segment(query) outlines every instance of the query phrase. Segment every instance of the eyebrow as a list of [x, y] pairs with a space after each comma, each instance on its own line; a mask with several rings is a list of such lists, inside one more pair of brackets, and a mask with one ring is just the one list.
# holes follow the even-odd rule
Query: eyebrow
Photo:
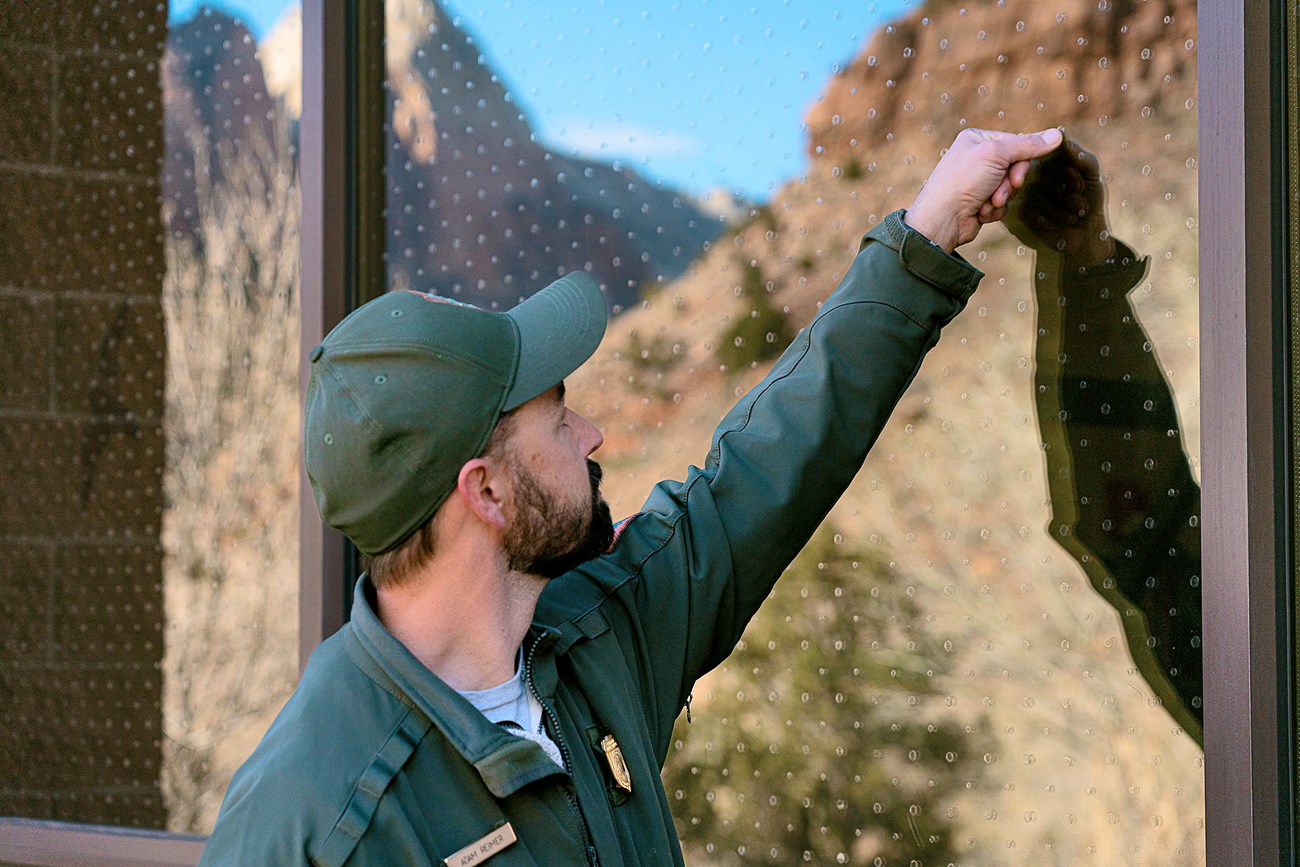
[[562, 381], [557, 384], [557, 398], [559, 403], [563, 404], [565, 400], [566, 388], [564, 381]]

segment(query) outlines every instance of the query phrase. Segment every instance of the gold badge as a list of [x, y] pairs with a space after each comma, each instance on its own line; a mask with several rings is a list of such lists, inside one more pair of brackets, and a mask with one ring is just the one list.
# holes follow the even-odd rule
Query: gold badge
[[468, 867], [482, 863], [518, 841], [510, 822], [506, 822], [483, 837], [444, 859], [442, 863], [448, 867]]
[[630, 773], [623, 756], [621, 749], [611, 733], [603, 738], [600, 745], [604, 753], [617, 786], [629, 793], [632, 791], [632, 782]]

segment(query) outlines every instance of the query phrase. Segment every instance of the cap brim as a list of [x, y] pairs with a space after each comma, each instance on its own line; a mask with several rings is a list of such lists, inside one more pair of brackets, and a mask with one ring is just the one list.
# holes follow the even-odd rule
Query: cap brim
[[558, 384], [572, 373], [594, 353], [603, 337], [608, 322], [605, 300], [596, 281], [584, 272], [576, 272], [565, 276], [533, 295], [506, 313], [517, 325], [520, 338], [520, 357], [513, 384], [506, 396], [502, 411], [509, 411]]

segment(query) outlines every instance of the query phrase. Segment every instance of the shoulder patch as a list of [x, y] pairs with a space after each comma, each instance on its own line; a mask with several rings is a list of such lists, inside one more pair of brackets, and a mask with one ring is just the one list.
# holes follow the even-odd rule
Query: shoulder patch
[[619, 521], [613, 528], [613, 534], [611, 542], [606, 551], [607, 554], [613, 552], [619, 541], [624, 531], [631, 521], [645, 513], [643, 512], [638, 512]]

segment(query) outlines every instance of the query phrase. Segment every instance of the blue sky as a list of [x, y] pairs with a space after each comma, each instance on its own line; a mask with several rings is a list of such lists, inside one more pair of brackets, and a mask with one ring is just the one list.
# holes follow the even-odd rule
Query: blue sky
[[[721, 186], [760, 200], [807, 166], [802, 120], [835, 68], [851, 59], [876, 27], [913, 7], [913, 0], [879, 0], [869, 3], [816, 0], [661, 0], [639, 4], [622, 0], [445, 0], [444, 6], [461, 27], [471, 32], [546, 144], [556, 149], [631, 164], [652, 178], [699, 194]], [[222, 0], [216, 4], [243, 18], [260, 38], [291, 3], [285, 0]], [[172, 5], [172, 20], [184, 20], [200, 5], [199, 0], [179, 0]]]

